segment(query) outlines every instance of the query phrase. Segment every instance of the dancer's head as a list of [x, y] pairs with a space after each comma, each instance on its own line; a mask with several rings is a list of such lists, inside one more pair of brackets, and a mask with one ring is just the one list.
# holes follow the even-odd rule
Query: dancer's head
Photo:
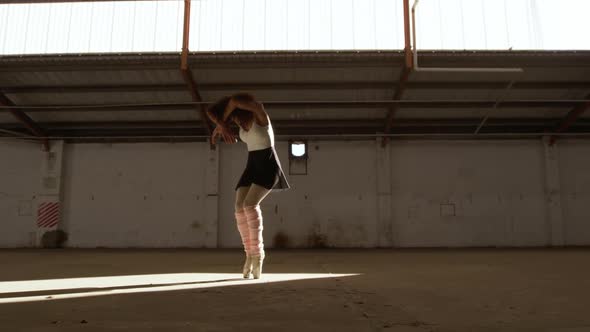
[[[252, 95], [245, 93], [239, 93], [231, 96], [226, 96], [220, 99], [215, 103], [209, 107], [208, 112], [209, 115], [214, 121], [221, 122], [226, 108], [231, 99], [246, 102], [250, 101], [254, 101], [255, 99]], [[251, 124], [254, 120], [254, 115], [253, 113], [239, 108], [235, 108], [232, 112], [228, 118], [226, 122], [234, 122], [239, 126], [243, 128], [249, 128]]]

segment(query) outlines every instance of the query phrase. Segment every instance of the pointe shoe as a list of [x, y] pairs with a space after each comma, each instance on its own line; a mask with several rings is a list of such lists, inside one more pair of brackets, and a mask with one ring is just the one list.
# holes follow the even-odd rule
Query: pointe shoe
[[245, 279], [249, 279], [250, 275], [252, 272], [252, 256], [248, 255], [247, 254], [246, 259], [243, 268], [243, 278]]
[[253, 278], [255, 279], [259, 279], [261, 275], [262, 271], [263, 261], [265, 257], [264, 253], [261, 255], [251, 256], [252, 264], [252, 270]]

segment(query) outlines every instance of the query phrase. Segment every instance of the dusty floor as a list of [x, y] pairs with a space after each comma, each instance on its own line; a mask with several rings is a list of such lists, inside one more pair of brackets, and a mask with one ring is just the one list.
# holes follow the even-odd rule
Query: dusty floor
[[[590, 249], [544, 250], [383, 250], [269, 251], [265, 272], [268, 279], [262, 282], [240, 280], [241, 252], [226, 250], [0, 250], [0, 331], [299, 331], [528, 331], [590, 331]], [[48, 282], [16, 282], [14, 281], [52, 279]], [[119, 278], [95, 278], [122, 275], [129, 277]]]

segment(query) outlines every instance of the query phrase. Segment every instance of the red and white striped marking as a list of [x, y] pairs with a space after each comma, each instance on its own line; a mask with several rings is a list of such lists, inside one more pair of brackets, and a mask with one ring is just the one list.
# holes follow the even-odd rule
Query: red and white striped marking
[[39, 205], [38, 210], [38, 215], [37, 224], [39, 228], [48, 228], [53, 227], [57, 225], [59, 221], [59, 202], [44, 202]]

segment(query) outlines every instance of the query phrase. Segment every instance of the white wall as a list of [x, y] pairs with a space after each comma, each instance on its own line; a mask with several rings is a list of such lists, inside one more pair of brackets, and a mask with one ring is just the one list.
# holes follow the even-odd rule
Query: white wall
[[[565, 245], [590, 245], [590, 171], [590, 142], [582, 140], [560, 140], [556, 146], [558, 170], [557, 193], [561, 203], [555, 220], [555, 210], [549, 216], [544, 146], [540, 140], [491, 141], [414, 141], [394, 140], [388, 146], [385, 171], [378, 167], [379, 141], [310, 142], [307, 175], [288, 175], [292, 190], [271, 194], [263, 203], [266, 245], [272, 248], [283, 233], [290, 247], [306, 247], [324, 245], [335, 247], [375, 247], [386, 243], [397, 247], [526, 246], [544, 246], [552, 243], [552, 227], [562, 227]], [[233, 216], [234, 188], [246, 162], [247, 153], [243, 144], [219, 147], [219, 165], [206, 143], [139, 143], [135, 144], [67, 144], [64, 153], [62, 219], [59, 228], [68, 233], [68, 247], [205, 247], [238, 248], [240, 243]], [[3, 161], [0, 165], [0, 189], [1, 247], [24, 247], [34, 245], [35, 224], [34, 198], [40, 189], [42, 152], [37, 144], [1, 142], [0, 149]], [[277, 142], [277, 148], [285, 173], [290, 173], [287, 142]], [[390, 181], [389, 187], [378, 181]]]
[[[339, 247], [374, 247], [376, 230], [375, 199], [375, 142], [368, 142], [309, 142], [309, 155], [307, 175], [289, 175], [288, 143], [280, 142], [276, 145], [279, 157], [292, 189], [284, 192], [271, 193], [262, 204], [265, 232], [265, 241], [272, 246], [279, 231], [287, 236], [291, 247], [307, 247], [320, 242]], [[233, 219], [233, 203], [235, 186], [240, 176], [246, 161], [247, 155], [243, 146], [223, 147], [220, 159], [221, 170], [220, 191], [220, 244], [225, 247], [237, 247], [241, 244]]]
[[11, 141], [1, 141], [0, 146], [0, 242], [0, 247], [29, 247], [34, 245], [36, 232], [36, 219], [35, 198], [40, 188], [41, 178], [41, 161], [43, 154], [39, 145], [31, 143]]
[[206, 144], [190, 143], [164, 144], [69, 144], [65, 152], [64, 215], [62, 228], [69, 234], [68, 246], [73, 247], [200, 247], [204, 245], [207, 236], [217, 236], [209, 233], [203, 219], [205, 195], [204, 186], [205, 170], [203, 157], [206, 153]]
[[487, 142], [471, 141], [408, 141], [394, 143], [392, 147], [393, 225], [394, 243], [400, 246], [538, 246], [547, 244], [544, 203], [543, 145], [537, 141], [493, 141]]
[[567, 245], [590, 245], [590, 144], [586, 141], [558, 141], [559, 161], [559, 171], [561, 183], [561, 201], [563, 209], [565, 241]]

